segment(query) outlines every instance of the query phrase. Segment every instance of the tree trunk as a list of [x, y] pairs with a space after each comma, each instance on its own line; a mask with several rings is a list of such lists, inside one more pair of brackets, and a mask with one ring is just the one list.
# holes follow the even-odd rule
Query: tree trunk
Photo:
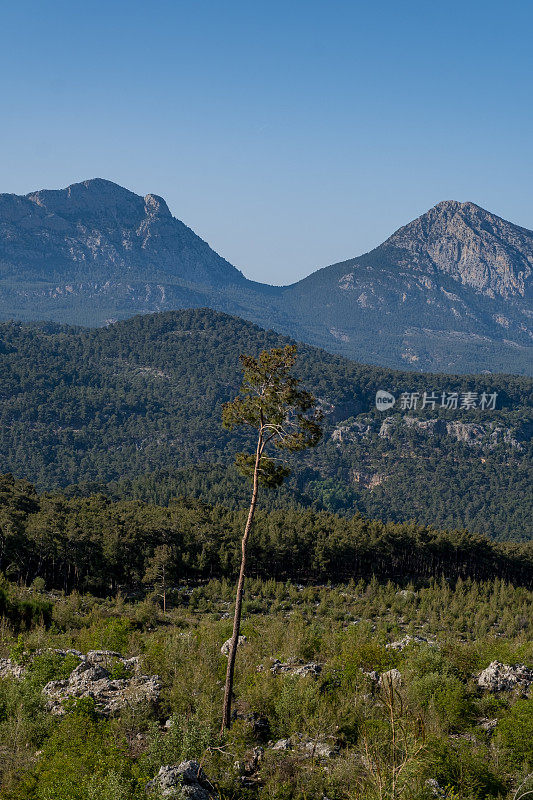
[[163, 565], [163, 610], [165, 616], [166, 614], [166, 574], [165, 565]]
[[242, 609], [242, 600], [245, 580], [247, 545], [257, 502], [258, 488], [258, 476], [259, 464], [263, 447], [262, 436], [260, 432], [257, 446], [253, 480], [253, 488], [249, 512], [241, 544], [241, 563], [236, 594], [233, 630], [228, 657], [224, 697], [221, 734], [231, 727], [231, 708], [234, 671], [240, 628]]

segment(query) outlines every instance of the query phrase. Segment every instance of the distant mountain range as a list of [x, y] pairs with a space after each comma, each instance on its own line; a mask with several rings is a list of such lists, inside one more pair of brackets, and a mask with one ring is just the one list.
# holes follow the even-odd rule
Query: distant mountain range
[[0, 319], [44, 319], [96, 327], [137, 314], [191, 307], [208, 307], [235, 315], [359, 361], [418, 371], [533, 373], [533, 232], [506, 221], [471, 203], [444, 201], [402, 228], [370, 253], [317, 271], [292, 286], [276, 287], [251, 281], [172, 215], [163, 199], [150, 193], [143, 198], [107, 180], [93, 179], [59, 190], [43, 190], [24, 196], [0, 194]]

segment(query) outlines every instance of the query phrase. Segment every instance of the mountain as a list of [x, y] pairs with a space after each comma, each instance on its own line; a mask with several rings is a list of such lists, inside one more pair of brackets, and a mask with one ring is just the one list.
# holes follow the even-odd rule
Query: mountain
[[[3, 323], [0, 328], [0, 470], [34, 482], [43, 491], [84, 483], [72, 492], [106, 490], [115, 495], [163, 503], [176, 496], [196, 496], [232, 507], [246, 506], [249, 488], [230, 466], [235, 453], [251, 443], [242, 435], [224, 430], [221, 425], [221, 405], [236, 394], [240, 381], [239, 353], [256, 354], [265, 347], [282, 346], [291, 340], [242, 320], [204, 308], [140, 316], [101, 328], [81, 329], [47, 323]], [[532, 539], [531, 473], [533, 382], [524, 377], [427, 375], [362, 365], [307, 345], [300, 345], [297, 368], [302, 381], [319, 399], [325, 414], [324, 441], [314, 450], [295, 458], [293, 478], [282, 491], [265, 493], [262, 502], [274, 507], [303, 506], [351, 514], [358, 510], [374, 518], [398, 522], [414, 520], [444, 529], [465, 528], [499, 538]], [[496, 408], [441, 408], [441, 396], [453, 392], [497, 393]], [[401, 410], [401, 393], [426, 392], [439, 398], [435, 408]], [[386, 412], [376, 410], [374, 397], [379, 389], [392, 392], [399, 402]]]
[[392, 235], [389, 239], [370, 253], [317, 271], [292, 286], [275, 287], [250, 281], [181, 222], [172, 216], [164, 200], [150, 193], [143, 198], [107, 180], [93, 179], [61, 190], [36, 192], [23, 196], [0, 194], [0, 319], [44, 319], [83, 325], [102, 325], [137, 314], [189, 307], [208, 307], [231, 313], [347, 357], [391, 367], [452, 372], [504, 371], [530, 375], [533, 362], [532, 295], [533, 233], [505, 221], [471, 203], [443, 202]]
[[152, 194], [141, 197], [107, 180], [95, 179], [75, 184], [63, 190], [33, 192], [23, 197], [5, 194], [0, 195], [0, 317], [20, 319], [49, 319], [77, 324], [100, 325], [117, 319], [167, 308], [204, 306], [216, 302], [222, 309], [226, 305], [223, 295], [253, 293], [255, 284], [215, 252], [187, 226], [172, 216], [164, 200]]
[[480, 370], [530, 372], [533, 364], [533, 281], [533, 233], [503, 220], [473, 204], [450, 201], [440, 203], [428, 212], [399, 230], [371, 253], [320, 270], [287, 289], [283, 298], [302, 322], [301, 338], [313, 341], [331, 349], [328, 335], [337, 338], [336, 351], [353, 358], [356, 347], [364, 348], [364, 361], [447, 371]]

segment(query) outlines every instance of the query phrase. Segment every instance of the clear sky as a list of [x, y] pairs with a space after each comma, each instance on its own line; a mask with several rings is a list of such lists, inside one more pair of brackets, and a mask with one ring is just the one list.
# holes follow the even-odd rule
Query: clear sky
[[271, 283], [290, 283], [318, 267], [366, 252], [400, 226], [443, 199], [470, 200], [522, 226], [533, 228], [533, 3], [483, 0], [404, 2], [228, 0], [115, 1], [19, 0], [2, 4], [0, 26], [1, 124], [0, 191], [19, 193], [62, 186], [91, 177], [109, 178], [143, 195], [150, 192], [164, 196], [172, 211], [249, 277]]

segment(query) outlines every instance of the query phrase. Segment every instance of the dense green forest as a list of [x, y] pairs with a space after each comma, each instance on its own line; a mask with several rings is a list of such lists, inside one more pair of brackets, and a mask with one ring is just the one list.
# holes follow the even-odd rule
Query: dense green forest
[[[10, 323], [0, 326], [0, 468], [33, 482], [41, 491], [77, 485], [76, 493], [100, 490], [115, 497], [134, 498], [164, 503], [177, 496], [195, 496], [234, 507], [246, 504], [246, 493], [229, 464], [246, 439], [221, 429], [220, 406], [235, 395], [240, 379], [238, 357], [241, 352], [257, 354], [262, 348], [284, 345], [290, 340], [239, 319], [203, 309], [142, 316], [95, 331], [44, 324], [27, 325]], [[412, 521], [448, 529], [466, 528], [499, 539], [531, 539], [531, 450], [533, 381], [515, 376], [457, 376], [404, 373], [358, 364], [302, 344], [296, 373], [321, 402], [325, 412], [324, 438], [318, 449], [298, 459], [288, 487], [267, 497], [269, 508], [291, 506], [351, 514], [359, 513], [393, 522]], [[495, 411], [436, 408], [403, 412], [396, 406], [390, 413], [393, 423], [383, 433], [384, 414], [373, 407], [376, 390], [385, 389], [398, 396], [403, 392], [497, 392]], [[455, 436], [440, 428], [428, 429], [404, 422], [407, 412], [410, 419], [464, 424], [468, 427]]]
[[[0, 481], [0, 572], [28, 584], [39, 578], [51, 589], [89, 591], [104, 596], [118, 591], [135, 592], [143, 589], [143, 578], [153, 567], [164, 546], [167, 581], [175, 583], [220, 578], [233, 579], [238, 569], [240, 539], [246, 512], [207, 504], [198, 500], [177, 500], [164, 507], [133, 501], [113, 501], [102, 494], [84, 498], [37, 494], [31, 485], [6, 475]], [[533, 543], [495, 543], [482, 536], [461, 531], [448, 532], [412, 524], [380, 523], [357, 515], [346, 518], [326, 512], [286, 509], [257, 513], [250, 550], [250, 572], [255, 577], [308, 582], [332, 582], [376, 578], [406, 583], [441, 576], [448, 580], [467, 579], [483, 580], [498, 578], [533, 587]]]

